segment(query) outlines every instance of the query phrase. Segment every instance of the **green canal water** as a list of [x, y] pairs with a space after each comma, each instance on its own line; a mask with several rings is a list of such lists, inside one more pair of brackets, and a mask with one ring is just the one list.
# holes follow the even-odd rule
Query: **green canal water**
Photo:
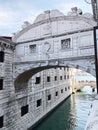
[[89, 90], [89, 88], [85, 90], [85, 88], [83, 91], [72, 95], [66, 100], [58, 107], [46, 118], [35, 128], [31, 129], [34, 130], [84, 130], [88, 117], [89, 112], [91, 108], [91, 104], [94, 99], [94, 96], [91, 91], [87, 91]]

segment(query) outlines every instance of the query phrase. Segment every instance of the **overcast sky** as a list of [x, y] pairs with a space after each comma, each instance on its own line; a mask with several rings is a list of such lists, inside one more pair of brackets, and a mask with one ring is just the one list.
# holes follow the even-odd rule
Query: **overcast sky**
[[[21, 26], [22, 26], [24, 21], [28, 21], [32, 24], [37, 15], [41, 13], [46, 10], [57, 9], [64, 13], [66, 16], [67, 12], [69, 12], [71, 8], [76, 6], [81, 9], [85, 13], [87, 12], [92, 13], [92, 10], [91, 5], [84, 2], [86, 0], [0, 0], [0, 36], [12, 36], [12, 33], [16, 32], [20, 30], [21, 30]], [[87, 0], [89, 1], [91, 0]]]

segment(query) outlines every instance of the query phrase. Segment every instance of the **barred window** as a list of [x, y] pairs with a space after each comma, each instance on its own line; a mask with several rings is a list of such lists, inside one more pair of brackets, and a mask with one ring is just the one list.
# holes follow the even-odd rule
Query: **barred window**
[[0, 51], [0, 62], [4, 62], [4, 52]]
[[64, 75], [64, 79], [66, 80], [66, 75]]
[[71, 44], [69, 43], [71, 43], [71, 39], [69, 38], [67, 39], [61, 40], [61, 48], [62, 50], [69, 49], [71, 48]]
[[23, 116], [28, 113], [28, 105], [21, 107], [21, 116]]
[[36, 44], [32, 45], [29, 46], [30, 50], [30, 53], [36, 53]]
[[60, 76], [60, 80], [62, 80], [62, 76]]
[[51, 95], [48, 95], [48, 100], [51, 100]]
[[63, 93], [63, 89], [61, 89], [61, 93]]
[[47, 76], [47, 82], [50, 82], [50, 76]]
[[65, 86], [65, 91], [67, 91], [67, 88]]
[[38, 101], [37, 99], [37, 107], [41, 106], [41, 102], [42, 102], [40, 98]]
[[1, 116], [0, 119], [0, 128], [4, 127], [3, 126], [3, 121], [4, 119], [3, 118], [5, 117]]
[[3, 88], [3, 79], [0, 79], [0, 90], [4, 89]]
[[58, 96], [58, 91], [56, 91], [55, 94], [55, 96]]
[[36, 77], [36, 81], [35, 84], [40, 84], [41, 80], [41, 77]]
[[55, 82], [57, 80], [57, 76], [55, 76], [54, 78]]

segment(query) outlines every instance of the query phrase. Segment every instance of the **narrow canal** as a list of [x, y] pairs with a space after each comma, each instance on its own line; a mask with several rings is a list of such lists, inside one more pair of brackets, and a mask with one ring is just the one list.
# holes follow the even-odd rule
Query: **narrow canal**
[[90, 87], [86, 88], [85, 90], [85, 87], [82, 91], [72, 95], [66, 100], [53, 112], [46, 118], [35, 128], [32, 129], [34, 130], [84, 130], [88, 116], [90, 110], [91, 104], [94, 98], [94, 96], [91, 91], [90, 88]]

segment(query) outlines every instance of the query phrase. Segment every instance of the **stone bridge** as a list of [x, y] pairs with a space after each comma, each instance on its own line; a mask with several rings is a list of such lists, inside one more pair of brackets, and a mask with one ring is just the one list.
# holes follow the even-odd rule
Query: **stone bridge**
[[75, 83], [75, 88], [74, 89], [75, 91], [79, 90], [84, 87], [87, 86], [91, 86], [92, 88], [96, 88], [96, 81], [79, 81]]
[[[0, 101], [1, 99], [0, 106], [0, 128], [3, 130], [26, 130], [32, 126], [50, 111], [55, 108], [55, 107], [72, 93], [73, 88], [71, 86], [74, 84], [72, 79], [69, 85], [70, 78], [68, 77], [74, 76], [69, 74], [69, 69], [67, 67], [80, 69], [89, 73], [95, 76], [95, 61], [94, 44], [93, 27], [97, 25], [93, 18], [89, 13], [83, 14], [81, 10], [76, 8], [72, 8], [72, 12], [71, 10], [66, 17], [64, 14], [57, 10], [46, 11], [37, 17], [33, 24], [28, 23], [30, 22], [25, 22], [21, 31], [15, 34], [12, 41], [16, 44], [9, 43], [9, 40], [5, 41], [6, 40], [1, 39], [0, 44], [0, 56], [2, 57], [0, 65], [0, 86]], [[40, 77], [36, 77], [33, 83], [29, 79], [35, 74], [43, 70], [51, 68], [55, 68], [57, 67], [63, 67], [67, 68], [55, 72], [60, 72], [60, 76], [58, 73], [51, 73], [53, 81], [50, 82], [50, 78], [47, 73], [48, 72], [43, 73]], [[44, 82], [43, 78], [40, 83], [41, 76], [46, 78]], [[19, 85], [19, 91], [15, 91], [17, 86], [17, 89]], [[86, 85], [88, 84], [81, 84], [81, 87]], [[61, 76], [62, 70], [64, 72]], [[12, 84], [15, 83], [15, 86]], [[58, 78], [54, 76], [60, 77]], [[34, 85], [36, 86], [34, 89]], [[21, 86], [23, 89], [21, 90]]]
[[87, 14], [83, 14], [78, 12], [77, 8], [73, 8], [71, 12], [69, 12], [67, 16], [66, 16], [58, 10], [46, 11], [37, 17], [33, 24], [31, 24], [27, 22], [25, 22], [22, 30], [16, 34], [13, 38], [13, 40], [16, 44], [15, 57], [15, 61], [13, 67], [14, 71], [14, 75], [15, 85], [26, 85], [31, 76], [38, 72], [43, 70], [45, 69], [57, 67], [70, 67], [80, 69], [89, 73], [95, 76], [95, 63], [94, 44], [93, 27], [96, 26], [96, 22], [93, 19], [92, 15], [88, 13]]

